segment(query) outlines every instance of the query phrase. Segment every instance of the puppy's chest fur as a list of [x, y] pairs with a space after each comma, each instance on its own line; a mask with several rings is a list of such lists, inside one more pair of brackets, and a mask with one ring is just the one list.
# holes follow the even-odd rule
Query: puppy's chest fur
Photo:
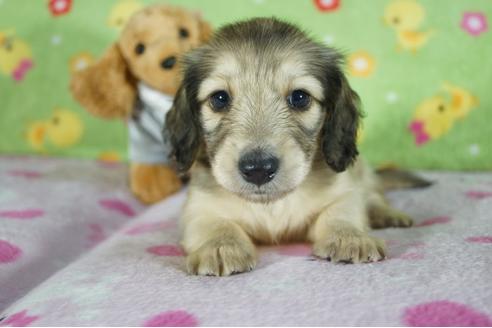
[[[334, 203], [347, 192], [354, 192], [351, 173], [334, 174], [326, 169], [312, 171], [303, 184], [281, 199], [268, 203], [259, 203], [247, 201], [217, 185], [209, 170], [204, 167], [197, 167], [193, 173], [192, 184], [184, 218], [185, 220], [192, 220], [204, 215], [235, 221], [247, 232], [250, 237], [258, 243], [265, 243], [269, 244], [290, 241], [305, 241], [308, 227], [321, 211]], [[203, 202], [207, 202], [209, 213], [201, 213]]]

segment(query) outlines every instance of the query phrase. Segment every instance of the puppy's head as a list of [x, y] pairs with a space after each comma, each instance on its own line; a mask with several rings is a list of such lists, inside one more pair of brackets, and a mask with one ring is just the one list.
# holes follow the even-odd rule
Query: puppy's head
[[206, 155], [214, 177], [221, 186], [251, 201], [266, 202], [280, 198], [299, 186], [309, 173], [314, 159], [320, 154], [333, 170], [339, 172], [345, 170], [357, 157], [356, 137], [359, 115], [357, 94], [350, 88], [340, 67], [341, 57], [338, 53], [315, 42], [294, 26], [274, 19], [254, 19], [223, 27], [212, 39], [210, 43], [193, 51], [186, 57], [184, 79], [176, 97], [173, 109], [169, 112], [166, 125], [177, 162], [183, 170], [187, 170], [193, 163], [201, 146]]

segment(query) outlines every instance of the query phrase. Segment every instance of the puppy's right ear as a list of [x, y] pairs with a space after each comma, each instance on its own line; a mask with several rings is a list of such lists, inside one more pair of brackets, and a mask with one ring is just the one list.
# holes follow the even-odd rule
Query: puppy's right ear
[[164, 139], [169, 141], [172, 148], [171, 155], [175, 158], [179, 171], [184, 172], [188, 170], [192, 165], [197, 155], [200, 145], [201, 132], [199, 120], [198, 103], [186, 86], [186, 80], [178, 90], [174, 100], [173, 106], [166, 116], [166, 121], [163, 133]]
[[73, 74], [70, 84], [70, 89], [74, 98], [79, 102], [91, 113], [97, 116], [108, 119], [113, 118], [126, 118], [131, 115], [136, 97], [136, 84], [130, 72], [117, 44], [113, 44], [106, 52], [101, 59], [92, 65]]

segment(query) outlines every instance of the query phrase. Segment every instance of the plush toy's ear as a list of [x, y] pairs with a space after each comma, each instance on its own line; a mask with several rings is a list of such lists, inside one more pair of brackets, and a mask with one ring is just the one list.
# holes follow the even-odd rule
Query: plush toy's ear
[[352, 90], [343, 72], [336, 66], [334, 74], [327, 79], [328, 85], [324, 87], [328, 94], [325, 96], [326, 115], [325, 122], [322, 131], [322, 149], [326, 162], [331, 168], [337, 172], [344, 171], [348, 166], [352, 164], [358, 155], [358, 151], [356, 143], [359, 120], [361, 116], [359, 96]]
[[90, 113], [103, 118], [126, 118], [131, 115], [133, 109], [136, 96], [136, 84], [130, 72], [117, 44], [113, 44], [97, 62], [90, 66], [82, 70], [76, 72], [72, 77], [70, 87], [72, 93], [75, 99], [81, 103]]
[[209, 23], [205, 21], [201, 18], [199, 18], [200, 34], [200, 39], [202, 43], [206, 43], [211, 37], [213, 33], [212, 27], [211, 27]]

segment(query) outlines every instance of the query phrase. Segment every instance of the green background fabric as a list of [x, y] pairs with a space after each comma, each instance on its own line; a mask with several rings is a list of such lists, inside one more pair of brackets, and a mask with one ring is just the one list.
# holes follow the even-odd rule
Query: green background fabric
[[[415, 0], [425, 13], [425, 18], [409, 30], [409, 35], [430, 33], [430, 39], [416, 51], [397, 50], [398, 43], [396, 30], [384, 23], [385, 8], [397, 0], [325, 0], [325, 4], [333, 3], [335, 8], [323, 12], [316, 4], [323, 1], [301, 0], [295, 1], [273, 0], [187, 0], [169, 1], [165, 3], [176, 4], [199, 11], [216, 28], [226, 23], [254, 16], [275, 16], [296, 23], [318, 40], [341, 49], [349, 60], [348, 77], [354, 89], [360, 94], [366, 115], [360, 142], [361, 151], [372, 163], [378, 165], [390, 163], [409, 168], [442, 169], [492, 169], [492, 149], [490, 145], [492, 113], [492, 34], [486, 20], [492, 16], [492, 0], [459, 1], [437, 0]], [[121, 122], [100, 120], [87, 113], [72, 99], [68, 89], [71, 68], [70, 61], [84, 53], [97, 59], [118, 35], [118, 29], [107, 25], [111, 12], [124, 1], [134, 1], [143, 5], [157, 2], [140, 0], [73, 0], [68, 11], [57, 15], [53, 14], [48, 0], [0, 0], [0, 64], [2, 35], [25, 43], [32, 53], [30, 60], [34, 66], [17, 82], [9, 71], [0, 73], [0, 153], [35, 153], [92, 158], [104, 157], [106, 152], [115, 153], [124, 161], [127, 147], [126, 126]], [[452, 102], [450, 94], [442, 91], [444, 81], [466, 90], [479, 101], [461, 120], [453, 120], [453, 126], [445, 133], [418, 145], [409, 128], [418, 106], [427, 99], [440, 94], [448, 105]], [[47, 133], [56, 108], [64, 109], [80, 131], [69, 145], [56, 141], [61, 135]], [[33, 147], [28, 140], [39, 126], [43, 126], [44, 138], [38, 136], [42, 146]], [[357, 72], [350, 68], [359, 57], [369, 65], [368, 69]]]

